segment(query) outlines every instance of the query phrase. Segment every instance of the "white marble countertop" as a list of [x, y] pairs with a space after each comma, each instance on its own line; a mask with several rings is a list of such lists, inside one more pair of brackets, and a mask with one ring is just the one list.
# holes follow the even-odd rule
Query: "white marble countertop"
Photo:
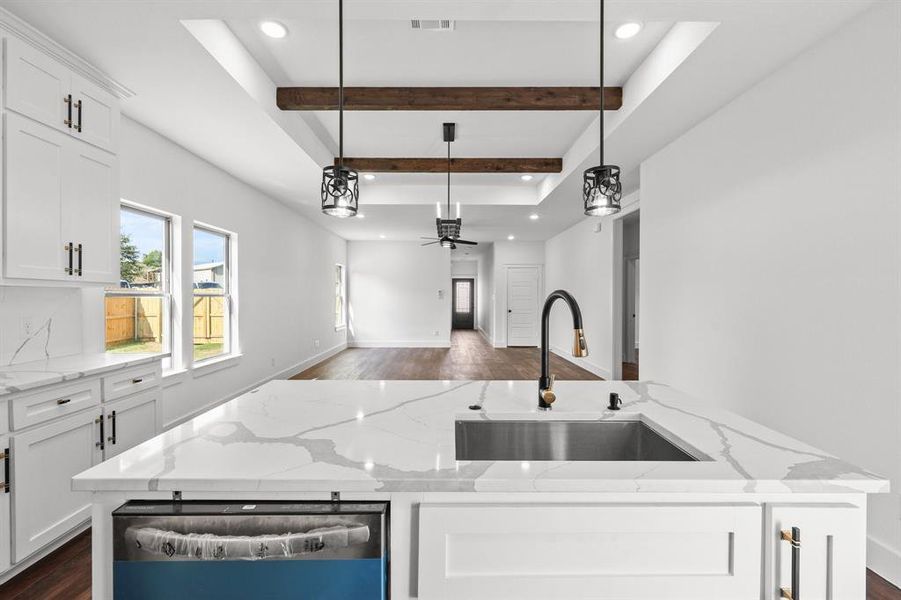
[[[257, 491], [506, 492], [874, 492], [888, 491], [888, 481], [821, 451], [728, 412], [695, 401], [667, 386], [641, 382], [557, 382], [558, 399], [551, 413], [536, 412], [536, 383], [529, 381], [274, 381], [205, 413], [137, 447], [74, 477], [75, 490], [114, 491], [215, 491], [249, 493]], [[456, 461], [454, 424], [456, 419], [642, 419], [668, 432], [708, 460], [677, 462]], [[609, 391], [618, 391], [624, 403], [621, 411], [605, 410]], [[483, 407], [476, 412], [467, 408], [473, 404]]]
[[161, 358], [161, 354], [119, 354], [93, 353], [66, 356], [0, 367], [0, 396], [28, 390], [43, 386], [71, 380], [150, 362]]

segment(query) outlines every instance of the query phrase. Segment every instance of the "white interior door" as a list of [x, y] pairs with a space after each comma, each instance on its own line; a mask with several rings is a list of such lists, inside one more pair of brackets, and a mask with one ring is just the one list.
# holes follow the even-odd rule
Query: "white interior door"
[[538, 345], [539, 333], [539, 317], [538, 313], [539, 299], [539, 267], [510, 267], [507, 272], [507, 346], [520, 346], [533, 347]]

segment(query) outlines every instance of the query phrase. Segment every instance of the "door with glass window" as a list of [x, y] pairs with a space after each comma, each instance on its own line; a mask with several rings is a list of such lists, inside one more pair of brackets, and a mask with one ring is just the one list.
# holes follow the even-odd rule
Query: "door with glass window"
[[452, 329], [474, 329], [474, 279], [453, 279], [453, 296], [452, 300], [453, 306]]

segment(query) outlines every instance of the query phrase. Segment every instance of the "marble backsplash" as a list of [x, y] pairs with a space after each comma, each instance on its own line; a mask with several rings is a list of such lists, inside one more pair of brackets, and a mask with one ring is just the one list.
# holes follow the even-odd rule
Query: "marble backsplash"
[[0, 367], [81, 353], [83, 348], [82, 331], [82, 290], [75, 288], [53, 288], [0, 286]]

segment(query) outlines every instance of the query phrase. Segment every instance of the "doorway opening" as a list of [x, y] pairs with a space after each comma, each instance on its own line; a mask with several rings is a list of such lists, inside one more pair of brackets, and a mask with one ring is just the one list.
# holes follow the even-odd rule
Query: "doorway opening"
[[636, 211], [622, 218], [622, 283], [621, 306], [622, 339], [621, 366], [623, 380], [639, 380], [639, 336], [640, 260], [640, 213]]
[[470, 278], [454, 278], [452, 281], [452, 304], [453, 308], [452, 317], [452, 329], [466, 329], [470, 330], [475, 329], [475, 307], [474, 296], [475, 290], [474, 279]]

